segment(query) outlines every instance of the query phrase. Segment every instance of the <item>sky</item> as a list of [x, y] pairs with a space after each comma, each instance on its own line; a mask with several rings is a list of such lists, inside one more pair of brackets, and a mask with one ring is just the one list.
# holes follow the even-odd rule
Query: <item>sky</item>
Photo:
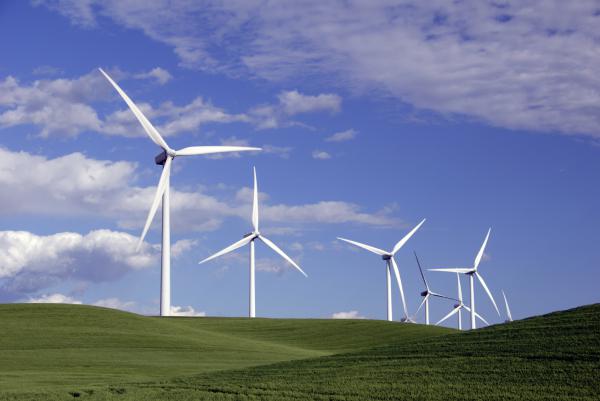
[[[111, 307], [152, 315], [158, 314], [160, 275], [160, 212], [139, 252], [134, 251], [162, 170], [153, 162], [160, 149], [151, 142], [127, 106], [97, 69], [104, 68], [142, 109], [172, 148], [201, 145], [259, 146], [263, 151], [207, 157], [176, 158], [171, 179], [172, 247], [172, 302], [174, 314], [205, 316], [246, 316], [248, 308], [248, 252], [246, 248], [200, 266], [198, 262], [251, 232], [252, 167], [256, 166], [260, 196], [261, 231], [288, 253], [308, 275], [307, 279], [260, 242], [257, 246], [257, 315], [261, 317], [384, 319], [386, 313], [385, 264], [379, 257], [336, 240], [338, 235], [388, 250], [424, 217], [428, 220], [397, 254], [410, 316], [416, 313], [423, 287], [413, 253], [417, 252], [425, 268], [470, 267], [489, 227], [493, 228], [480, 269], [500, 309], [500, 317], [478, 283], [475, 288], [477, 309], [491, 324], [505, 320], [501, 289], [507, 294], [514, 319], [599, 302], [600, 262], [600, 77], [600, 1], [528, 1], [329, 1], [235, 1], [37, 0], [0, 2], [0, 210], [0, 302], [74, 302]], [[455, 298], [458, 294], [454, 275], [426, 271], [432, 290]], [[431, 319], [437, 321], [452, 309], [452, 301], [432, 300]], [[398, 287], [393, 283], [394, 320], [403, 318]], [[468, 282], [462, 278], [463, 291], [468, 297]]]

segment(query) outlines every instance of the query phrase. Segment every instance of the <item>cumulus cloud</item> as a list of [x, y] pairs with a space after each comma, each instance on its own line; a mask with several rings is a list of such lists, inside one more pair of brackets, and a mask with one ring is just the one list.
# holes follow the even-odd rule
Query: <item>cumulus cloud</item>
[[[0, 147], [0, 184], [4, 190], [0, 192], [1, 214], [75, 215], [111, 218], [116, 220], [120, 227], [139, 230], [143, 225], [156, 190], [155, 186], [141, 187], [136, 185], [137, 167], [135, 163], [91, 159], [80, 153], [74, 153], [52, 159], [23, 152], [14, 152]], [[207, 231], [217, 229], [226, 218], [241, 218], [246, 219], [250, 216], [251, 192], [250, 188], [243, 188], [229, 197], [209, 194], [200, 189], [193, 192], [171, 188], [172, 223], [174, 230]], [[305, 223], [325, 223], [330, 224], [353, 223], [377, 226], [388, 226], [398, 223], [386, 209], [373, 213], [364, 213], [358, 205], [342, 201], [320, 201], [320, 202], [295, 205], [261, 203], [261, 219], [266, 222]], [[261, 193], [261, 201], [269, 200], [265, 193]]]
[[128, 271], [150, 267], [157, 262], [157, 252], [153, 247], [146, 245], [140, 253], [134, 252], [137, 238], [125, 233], [106, 230], [96, 230], [84, 235], [70, 232], [66, 232], [43, 236], [24, 231], [0, 231], [0, 278], [4, 279], [2, 289], [10, 293], [31, 293], [58, 283], [63, 279], [94, 282], [111, 281], [121, 277]]
[[341, 312], [337, 312], [332, 314], [331, 317], [333, 319], [366, 319], [366, 317], [359, 314], [359, 312], [355, 310], [351, 310], [353, 311]]
[[133, 301], [123, 301], [118, 298], [113, 297], [99, 300], [93, 303], [94, 306], [98, 306], [108, 308], [121, 310], [128, 311], [134, 311], [137, 304]]
[[600, 38], [598, 4], [593, 1], [576, 2], [527, 0], [512, 3], [500, 2], [404, 2], [374, 1], [326, 2], [311, 0], [289, 3], [252, 1], [182, 2], [175, 5], [169, 2], [107, 1], [89, 0], [81, 2], [49, 0], [40, 1], [68, 17], [75, 24], [91, 27], [96, 24], [98, 15], [110, 18], [118, 24], [144, 32], [148, 37], [172, 47], [184, 66], [218, 72], [247, 73], [268, 79], [279, 80], [315, 75], [356, 91], [379, 91], [422, 110], [432, 110], [443, 115], [464, 116], [506, 128], [569, 134], [583, 134], [600, 137], [600, 85], [593, 66], [600, 64], [600, 55], [596, 50]]
[[335, 133], [332, 135], [326, 138], [325, 141], [330, 142], [339, 142], [348, 141], [353, 139], [356, 137], [357, 133], [354, 129], [349, 129], [347, 130]]
[[312, 158], [315, 159], [320, 160], [324, 160], [331, 159], [332, 156], [327, 152], [326, 151], [318, 150], [314, 150], [312, 153]]
[[38, 297], [30, 298], [24, 302], [31, 303], [52, 303], [75, 304], [81, 304], [82, 302], [71, 297], [63, 294], [57, 293], [51, 294], [44, 294]]
[[[145, 132], [135, 117], [101, 74], [95, 70], [78, 78], [42, 79], [23, 85], [17, 78], [9, 76], [0, 81], [0, 129], [21, 125], [33, 125], [40, 128], [40, 137], [67, 136], [73, 137], [85, 132], [97, 132], [102, 134], [130, 137], [146, 137]], [[295, 121], [289, 121], [290, 117], [298, 114], [324, 111], [335, 112], [340, 110], [341, 98], [336, 94], [305, 95], [296, 91], [282, 91], [274, 104], [251, 107], [247, 112], [231, 113], [223, 108], [213, 105], [211, 101], [198, 96], [186, 104], [180, 105], [167, 101], [154, 105], [134, 96], [137, 105], [163, 136], [167, 137], [197, 131], [206, 124], [247, 123], [259, 129], [275, 128], [285, 125], [303, 125]], [[110, 74], [122, 84], [127, 92], [132, 91], [127, 79], [151, 79], [163, 85], [173, 78], [167, 70], [157, 67], [149, 71], [136, 74], [116, 70]], [[109, 102], [118, 105], [119, 109], [102, 115], [97, 113], [95, 107], [99, 104]], [[271, 146], [272, 153], [287, 149]], [[247, 141], [243, 139], [232, 137], [238, 141]]]
[[140, 79], [154, 79], [161, 85], [165, 84], [173, 78], [171, 74], [166, 70], [159, 67], [155, 67], [155, 68], [149, 71], [140, 73], [134, 75], [135, 78]]
[[197, 311], [191, 306], [184, 307], [180, 306], [171, 306], [171, 315], [173, 316], [196, 317], [202, 317], [206, 316], [206, 312], [201, 311]]

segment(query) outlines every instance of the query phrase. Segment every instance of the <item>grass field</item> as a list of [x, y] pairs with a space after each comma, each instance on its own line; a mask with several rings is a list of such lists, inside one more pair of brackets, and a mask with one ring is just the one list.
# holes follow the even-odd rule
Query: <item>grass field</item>
[[152, 318], [106, 309], [74, 305], [14, 305], [0, 305], [0, 399], [170, 400], [518, 400], [600, 400], [600, 304], [469, 332], [460, 333], [449, 329], [378, 321], [203, 318]]

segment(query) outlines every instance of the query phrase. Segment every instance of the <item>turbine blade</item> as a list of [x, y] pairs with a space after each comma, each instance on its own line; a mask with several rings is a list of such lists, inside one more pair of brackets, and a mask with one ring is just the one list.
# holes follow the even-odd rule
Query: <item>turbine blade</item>
[[511, 314], [511, 312], [508, 304], [507, 299], [503, 290], [502, 289], [502, 294], [504, 299], [506, 310], [507, 316], [509, 321], [513, 321]]
[[429, 290], [429, 287], [423, 272], [419, 259], [415, 251], [413, 251], [414, 254], [417, 262], [422, 279], [425, 285], [427, 290]]
[[458, 291], [459, 302], [462, 304], [463, 301], [462, 290], [460, 279], [460, 277], [458, 273], [456, 275], [457, 279], [457, 283]]
[[440, 324], [452, 316], [457, 313], [460, 308], [461, 307], [457, 307], [455, 308], [443, 318], [435, 324], [438, 325]]
[[100, 71], [116, 90], [127, 104], [150, 138], [155, 144], [159, 146], [164, 150], [169, 150], [170, 148], [162, 137], [150, 122], [136, 105], [111, 77], [101, 68], [99, 68]]
[[231, 252], [251, 242], [255, 237], [254, 235], [250, 235], [246, 237], [245, 237], [231, 245], [203, 260], [198, 263], [201, 264]]
[[192, 146], [175, 151], [176, 156], [185, 156], [200, 155], [220, 153], [234, 152], [249, 151], [258, 151], [262, 150], [261, 148], [251, 147], [227, 146]]
[[418, 315], [418, 314], [420, 310], [427, 300], [429, 298], [429, 294], [427, 295], [426, 295], [420, 305], [415, 313], [415, 316]]
[[475, 272], [475, 274], [484, 288], [486, 292], [491, 300], [499, 316], [500, 316], [499, 310], [493, 297], [490, 291], [481, 275], [479, 273]]
[[389, 253], [378, 248], [368, 245], [364, 244], [354, 241], [339, 237], [336, 238], [339, 240], [341, 240], [359, 247], [364, 249], [381, 256], [388, 255], [389, 255]]
[[403, 238], [395, 245], [391, 253], [394, 254], [407, 242], [422, 225], [427, 220], [425, 219], [424, 219], [416, 226]]
[[475, 259], [474, 264], [474, 269], [477, 270], [478, 266], [480, 263], [483, 256], [484, 252], [486, 246], [491, 232], [491, 228], [489, 228], [487, 234], [481, 247]]
[[258, 191], [257, 182], [256, 169], [255, 166], [253, 170], [254, 174], [254, 183], [253, 202], [252, 217], [252, 221], [254, 232], [258, 232], [259, 230], [259, 223], [258, 200]]
[[[487, 325], [489, 326], [489, 323], [481, 316], [476, 312], [475, 311], [475, 316], [482, 321]], [[466, 306], [462, 306], [469, 312], [471, 312], [471, 309], [465, 305]]]
[[407, 307], [405, 298], [402, 284], [400, 275], [399, 270], [393, 256], [392, 255], [391, 260], [393, 268], [399, 288], [400, 293], [402, 301], [404, 313], [405, 313], [405, 317], [408, 317]]
[[162, 196], [166, 189], [170, 173], [171, 166], [173, 158], [169, 156], [166, 160], [161, 175], [158, 185], [156, 193], [148, 215], [146, 221], [144, 228], [137, 245], [136, 250], [138, 252], [140, 248], [148, 231], [153, 219], [155, 215]]
[[435, 297], [442, 298], [454, 301], [459, 301], [458, 299], [450, 297], [440, 294], [432, 292], [430, 292], [430, 295]]
[[307, 277], [307, 275], [290, 257], [283, 252], [280, 248], [267, 238], [261, 235], [258, 238], [262, 241], [269, 247], [281, 256], [298, 270], [306, 277]]
[[471, 268], [438, 268], [434, 269], [428, 269], [428, 271], [448, 272], [455, 273], [460, 273], [464, 274], [472, 272], [474, 270]]

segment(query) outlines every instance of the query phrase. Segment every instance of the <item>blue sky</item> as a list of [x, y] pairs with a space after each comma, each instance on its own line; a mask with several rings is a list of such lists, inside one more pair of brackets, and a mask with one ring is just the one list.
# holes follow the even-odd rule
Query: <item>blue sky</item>
[[[227, 144], [261, 146], [264, 152], [216, 158], [180, 158], [174, 163], [172, 212], [173, 228], [172, 304], [189, 313], [241, 317], [247, 313], [248, 287], [247, 249], [199, 267], [196, 263], [249, 232], [252, 166], [257, 168], [261, 202], [262, 231], [296, 259], [310, 277], [304, 278], [264, 246], [258, 245], [257, 315], [267, 317], [385, 316], [385, 270], [379, 257], [335, 241], [338, 235], [388, 249], [424, 217], [428, 221], [397, 255], [411, 314], [420, 303], [421, 284], [412, 252], [416, 250], [426, 268], [470, 266], [489, 226], [492, 233], [481, 270], [499, 305], [504, 288], [516, 319], [598, 301], [599, 255], [600, 83], [593, 69], [600, 60], [599, 2], [448, 3], [374, 2], [299, 2], [286, 6], [256, 2], [177, 2], [91, 1], [2, 2], [0, 11], [0, 164], [0, 298], [4, 303], [34, 300], [83, 302], [154, 314], [158, 313], [160, 220], [156, 219], [141, 254], [133, 252], [161, 171], [152, 161], [158, 150], [96, 68], [105, 68], [157, 126], [172, 147]], [[430, 272], [433, 290], [456, 297], [454, 276]], [[480, 286], [476, 287], [478, 309], [490, 322], [501, 322]], [[440, 319], [452, 306], [446, 302], [432, 302], [432, 320]], [[401, 303], [394, 289], [394, 316], [401, 318]]]

